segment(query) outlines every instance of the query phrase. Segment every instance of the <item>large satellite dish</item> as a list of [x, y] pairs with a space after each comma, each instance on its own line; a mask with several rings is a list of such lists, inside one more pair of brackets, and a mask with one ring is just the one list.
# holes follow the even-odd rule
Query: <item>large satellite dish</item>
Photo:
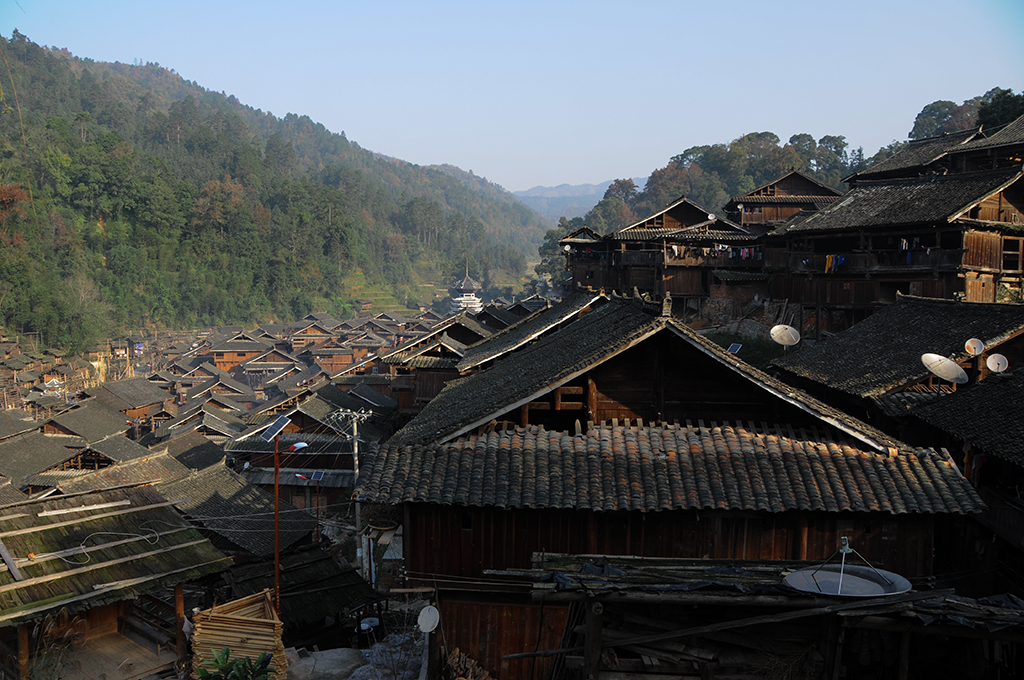
[[894, 573], [869, 566], [853, 565], [826, 564], [816, 568], [802, 569], [788, 574], [783, 580], [785, 584], [799, 591], [816, 594], [850, 597], [869, 597], [900, 594], [911, 590], [911, 584], [906, 578]]
[[1008, 360], [1004, 355], [996, 353], [997, 354], [992, 354], [987, 358], [986, 365], [993, 372], [1000, 373], [1004, 371], [1008, 368]]
[[968, 376], [961, 367], [951, 360], [938, 354], [930, 353], [921, 354], [921, 360], [923, 364], [930, 372], [944, 380], [959, 384], [964, 384], [968, 382]]
[[770, 336], [773, 341], [781, 345], [788, 346], [797, 345], [800, 341], [800, 334], [798, 330], [790, 325], [780, 324], [773, 327], [770, 331]]
[[970, 338], [965, 343], [965, 349], [972, 357], [980, 355], [984, 351], [985, 347], [983, 341], [977, 338]]
[[434, 606], [428, 605], [423, 608], [419, 614], [417, 623], [420, 630], [425, 633], [429, 633], [436, 629], [440, 619], [439, 612]]

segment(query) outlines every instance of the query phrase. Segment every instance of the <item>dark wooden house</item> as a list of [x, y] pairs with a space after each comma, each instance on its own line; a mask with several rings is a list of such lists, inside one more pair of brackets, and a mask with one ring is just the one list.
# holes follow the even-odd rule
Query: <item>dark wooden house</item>
[[844, 535], [874, 564], [918, 579], [935, 573], [934, 548], [952, 519], [980, 511], [982, 503], [945, 452], [911, 447], [762, 373], [700, 337], [670, 316], [671, 299], [656, 307], [634, 300], [614, 298], [558, 330], [505, 356], [490, 367], [450, 385], [415, 418], [366, 460], [356, 492], [371, 517], [375, 507], [402, 507], [406, 569], [411, 582], [436, 588], [448, 648], [459, 647], [503, 679], [546, 676], [551, 661], [505, 659], [506, 654], [559, 647], [562, 636], [577, 625], [562, 605], [533, 603], [519, 582], [497, 579], [489, 572], [531, 567], [535, 552], [670, 558], [821, 562], [832, 556]]
[[659, 212], [623, 229], [599, 238], [589, 229], [581, 230], [560, 241], [565, 252], [573, 286], [586, 286], [592, 289], [630, 293], [634, 290], [659, 298], [668, 294], [678, 300], [701, 300], [718, 297], [747, 301], [767, 295], [768, 290], [767, 277], [762, 271], [762, 253], [755, 234], [729, 220], [715, 215], [684, 197]]
[[798, 171], [794, 170], [771, 182], [741, 196], [734, 197], [725, 205], [724, 210], [729, 219], [754, 233], [765, 233], [803, 211], [815, 212], [835, 202], [843, 194]]

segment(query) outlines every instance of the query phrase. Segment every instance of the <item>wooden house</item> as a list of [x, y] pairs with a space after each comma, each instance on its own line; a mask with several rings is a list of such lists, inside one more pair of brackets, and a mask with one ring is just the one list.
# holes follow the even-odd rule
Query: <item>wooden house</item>
[[935, 574], [935, 545], [957, 519], [981, 510], [983, 504], [944, 451], [912, 447], [787, 386], [693, 333], [670, 315], [671, 300], [657, 306], [615, 297], [557, 331], [504, 356], [490, 367], [451, 384], [414, 419], [366, 459], [356, 492], [371, 517], [377, 507], [400, 506], [403, 516], [405, 567], [411, 583], [434, 587], [449, 649], [467, 650], [486, 670], [505, 679], [547, 676], [551, 660], [509, 660], [507, 654], [557, 647], [578, 624], [558, 602], [535, 603], [519, 583], [498, 578], [490, 572], [531, 567], [536, 552], [683, 559], [822, 562], [834, 554], [845, 535], [872, 564], [916, 579]]
[[[0, 591], [5, 601], [0, 611], [0, 642], [11, 665], [5, 668], [5, 678], [51, 677], [54, 651], [63, 663], [59, 676], [71, 680], [107, 677], [134, 680], [172, 669], [185, 656], [183, 583], [224, 570], [231, 562], [171, 507], [165, 497], [148, 485], [89, 493], [52, 497], [1, 507], [5, 568], [0, 571]], [[158, 637], [148, 625], [139, 623], [138, 603], [169, 588], [174, 591], [173, 603], [161, 602], [160, 610], [168, 613], [169, 636]], [[155, 639], [132, 638], [122, 634], [127, 626], [142, 630]]]
[[330, 328], [316, 321], [312, 321], [295, 327], [289, 335], [288, 339], [290, 343], [290, 351], [294, 354], [299, 352], [308, 345], [320, 343], [334, 335], [333, 328]]
[[250, 338], [242, 334], [210, 346], [210, 352], [213, 356], [213, 363], [219, 369], [232, 374], [239, 370], [240, 365], [267, 352], [270, 348], [267, 344]]
[[815, 212], [837, 201], [843, 193], [821, 183], [809, 176], [794, 170], [776, 179], [741, 196], [734, 197], [723, 207], [728, 218], [753, 233], [765, 233], [790, 219], [802, 211]]
[[668, 295], [678, 300], [702, 300], [718, 296], [747, 302], [767, 294], [767, 277], [762, 271], [762, 251], [755, 235], [747, 229], [714, 214], [683, 197], [661, 211], [625, 228], [598, 239], [590, 230], [579, 232], [560, 242], [565, 250], [573, 286], [586, 286], [594, 289], [627, 293], [637, 290], [657, 298]]

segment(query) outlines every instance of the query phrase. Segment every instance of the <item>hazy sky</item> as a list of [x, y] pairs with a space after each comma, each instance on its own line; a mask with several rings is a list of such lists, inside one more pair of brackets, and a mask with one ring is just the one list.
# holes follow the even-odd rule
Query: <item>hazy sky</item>
[[905, 139], [921, 107], [940, 98], [961, 102], [997, 86], [1024, 90], [1024, 2], [1020, 0], [860, 0], [856, 3], [736, 1], [708, 2], [567, 2], [520, 0], [514, 3], [388, 0], [280, 2], [57, 0], [0, 0], [0, 30], [8, 39], [15, 28], [37, 44], [68, 48], [75, 55], [105, 61], [156, 62], [209, 89], [233, 94], [244, 103], [282, 116], [290, 112], [308, 116], [368, 149], [420, 164], [451, 163], [515, 191], [539, 185], [594, 183], [620, 177], [645, 176], [690, 146], [730, 141], [748, 132], [772, 131], [785, 141], [794, 133], [840, 134], [870, 155], [893, 139]]

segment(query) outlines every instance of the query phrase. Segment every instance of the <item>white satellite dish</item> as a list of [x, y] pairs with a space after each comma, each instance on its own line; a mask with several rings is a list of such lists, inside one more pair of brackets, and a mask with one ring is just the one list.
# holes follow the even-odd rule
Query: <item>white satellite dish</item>
[[434, 606], [428, 605], [421, 610], [418, 617], [418, 626], [421, 631], [425, 633], [429, 633], [436, 629], [440, 619], [439, 611]]
[[989, 356], [986, 362], [987, 367], [992, 371], [998, 373], [1005, 371], [1008, 367], [1008, 360], [1004, 355], [996, 353]]
[[961, 367], [951, 360], [938, 354], [930, 353], [921, 354], [921, 360], [923, 364], [930, 372], [944, 380], [959, 384], [964, 384], [968, 382], [968, 376]]
[[771, 328], [770, 332], [770, 336], [773, 341], [781, 345], [788, 346], [792, 346], [798, 344], [801, 339], [799, 331], [794, 327], [784, 324], [780, 324]]
[[984, 351], [985, 347], [983, 341], [977, 338], [970, 338], [965, 343], [965, 349], [972, 357], [980, 355]]
[[707, 216], [708, 220], [713, 220], [716, 218], [715, 214], [711, 213], [710, 212]]

